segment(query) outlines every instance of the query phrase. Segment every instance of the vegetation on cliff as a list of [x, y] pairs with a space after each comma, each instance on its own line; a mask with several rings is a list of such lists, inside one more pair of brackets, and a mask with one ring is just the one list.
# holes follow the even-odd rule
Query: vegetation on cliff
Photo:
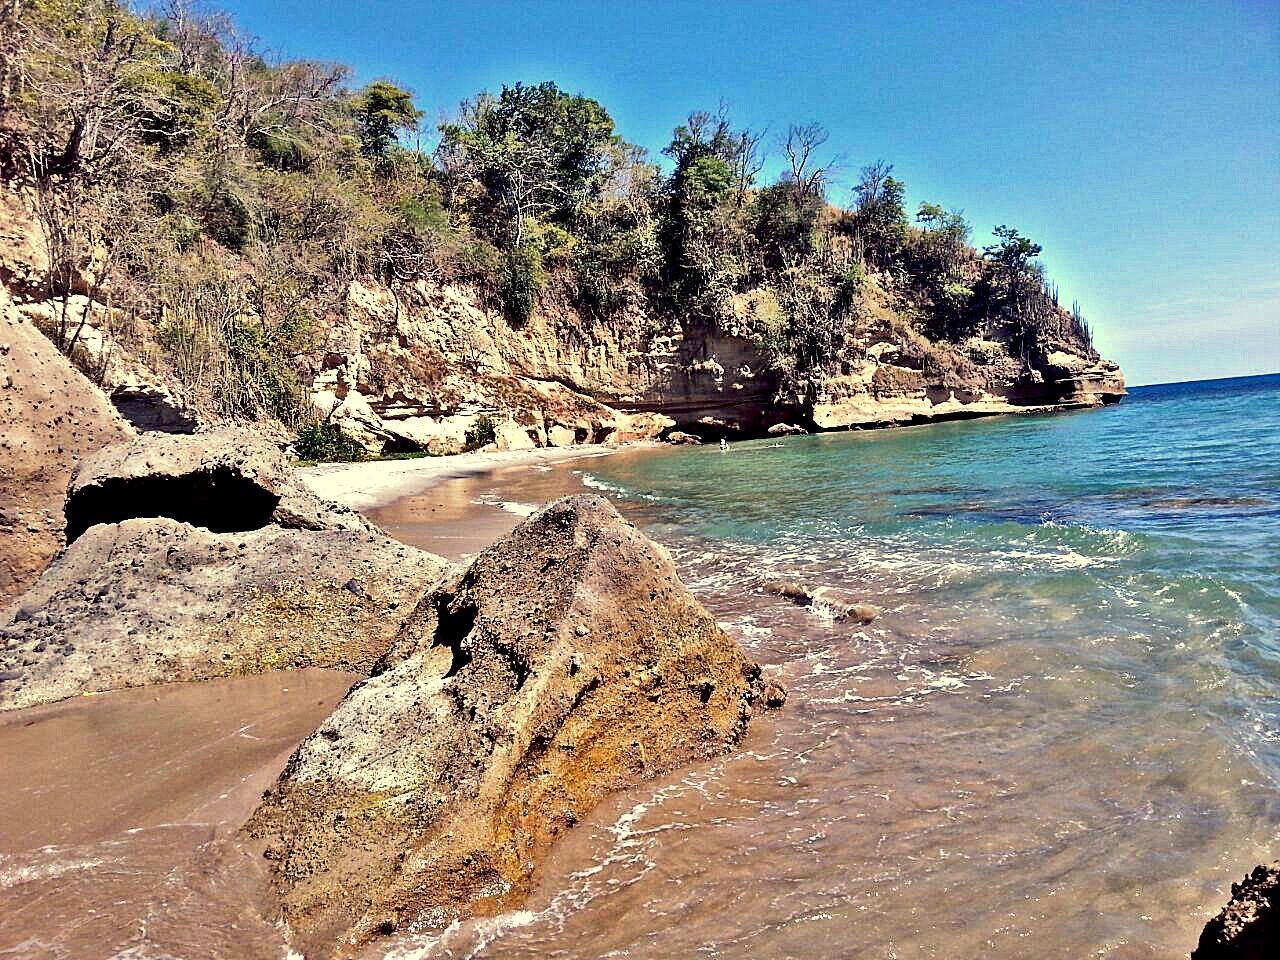
[[[784, 393], [804, 395], [814, 374], [834, 370], [890, 335], [915, 366], [944, 384], [970, 364], [960, 344], [971, 336], [997, 340], [1023, 361], [1060, 343], [1093, 358], [1088, 328], [1077, 310], [1065, 311], [1036, 258], [1041, 248], [1010, 227], [997, 227], [997, 243], [980, 252], [968, 244], [969, 226], [960, 213], [930, 202], [908, 211], [904, 185], [882, 161], [862, 167], [848, 207], [834, 203], [837, 160], [819, 123], [791, 124], [780, 137], [736, 127], [725, 111], [692, 113], [671, 135], [665, 168], [620, 136], [604, 105], [548, 83], [512, 85], [468, 99], [440, 129], [433, 150], [422, 147], [422, 112], [409, 93], [384, 79], [355, 89], [344, 66], [271, 59], [222, 16], [201, 13], [180, 0], [146, 14], [114, 0], [12, 0], [0, 12], [0, 159], [5, 177], [33, 196], [49, 263], [41, 299], [60, 305], [46, 324], [53, 339], [72, 355], [90, 313], [102, 304], [112, 341], [181, 384], [189, 403], [218, 418], [274, 419], [296, 428], [315, 418], [304, 377], [320, 321], [341, 313], [351, 281], [371, 277], [394, 290], [422, 279], [467, 284], [518, 327], [549, 301], [568, 304], [602, 324], [637, 310], [660, 324], [739, 337], [756, 344]], [[770, 148], [785, 158], [785, 172], [771, 183], [760, 178]]]

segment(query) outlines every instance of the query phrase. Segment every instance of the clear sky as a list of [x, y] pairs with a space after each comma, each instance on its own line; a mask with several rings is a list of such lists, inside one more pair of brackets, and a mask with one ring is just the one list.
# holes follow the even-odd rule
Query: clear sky
[[341, 61], [354, 67], [358, 82], [385, 77], [410, 88], [430, 121], [451, 113], [463, 97], [507, 83], [555, 80], [562, 88], [595, 97], [612, 113], [623, 136], [658, 153], [687, 112], [726, 103], [738, 125], [780, 131], [790, 122], [824, 122], [848, 164], [832, 201], [848, 202], [848, 184], [861, 165], [880, 158], [894, 163], [913, 204], [928, 199], [965, 210], [980, 246], [995, 223], [1013, 224], [1045, 247], [1044, 260], [1066, 303], [1078, 299], [1103, 353], [1119, 361], [1134, 384], [1280, 371], [1280, 0], [1173, 0], [1079, 3], [1068, 0], [988, 0], [980, 3], [878, 2], [605, 2], [454, 0], [450, 2], [271, 0], [223, 0], [242, 27], [281, 55]]

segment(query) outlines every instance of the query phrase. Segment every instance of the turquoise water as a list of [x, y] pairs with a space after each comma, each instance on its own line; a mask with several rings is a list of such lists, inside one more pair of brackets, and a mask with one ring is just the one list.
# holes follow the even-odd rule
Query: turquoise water
[[[673, 554], [689, 586], [755, 657], [780, 669], [793, 693], [784, 711], [755, 722], [742, 754], [636, 791], [608, 805], [563, 844], [528, 912], [460, 930], [402, 954], [514, 956], [915, 957], [1185, 957], [1234, 878], [1280, 854], [1280, 376], [1135, 389], [1119, 407], [1056, 416], [1007, 418], [894, 430], [607, 457], [557, 472], [498, 482], [480, 495], [534, 504], [582, 485], [604, 493]], [[848, 591], [886, 611], [869, 626], [852, 625], [765, 594], [761, 584], [779, 576]]]

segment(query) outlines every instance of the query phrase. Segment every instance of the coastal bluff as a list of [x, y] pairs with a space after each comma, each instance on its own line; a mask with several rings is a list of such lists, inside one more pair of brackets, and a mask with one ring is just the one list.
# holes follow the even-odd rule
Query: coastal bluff
[[496, 914], [517, 907], [530, 891], [536, 867], [554, 842], [608, 794], [682, 765], [722, 754], [740, 740], [755, 709], [781, 704], [786, 695], [722, 630], [680, 582], [669, 555], [626, 522], [602, 497], [578, 496], [551, 503], [430, 591], [367, 679], [356, 684], [326, 722], [300, 746], [243, 831], [269, 858], [295, 945], [309, 957], [343, 956], [348, 948], [400, 929], [442, 929], [458, 918]]

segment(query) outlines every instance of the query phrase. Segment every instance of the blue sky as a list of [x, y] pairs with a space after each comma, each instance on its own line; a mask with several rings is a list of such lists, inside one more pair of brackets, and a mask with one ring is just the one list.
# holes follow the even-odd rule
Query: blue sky
[[669, 2], [406, 2], [318, 3], [313, 0], [231, 0], [220, 4], [267, 47], [284, 55], [343, 61], [355, 68], [358, 81], [386, 77], [410, 88], [433, 122], [478, 90], [547, 79], [603, 102], [625, 137], [658, 152], [687, 112], [726, 103], [738, 124], [780, 132], [790, 122], [822, 121], [848, 164], [831, 200], [844, 203], [859, 166], [879, 158], [894, 163], [913, 203], [930, 199], [965, 211], [980, 246], [996, 223], [1014, 224], [1045, 247], [1044, 260], [1067, 302], [1078, 299], [1104, 353], [1120, 361], [1134, 384], [1280, 371], [1280, 1], [1130, 2], [839, 3]]

